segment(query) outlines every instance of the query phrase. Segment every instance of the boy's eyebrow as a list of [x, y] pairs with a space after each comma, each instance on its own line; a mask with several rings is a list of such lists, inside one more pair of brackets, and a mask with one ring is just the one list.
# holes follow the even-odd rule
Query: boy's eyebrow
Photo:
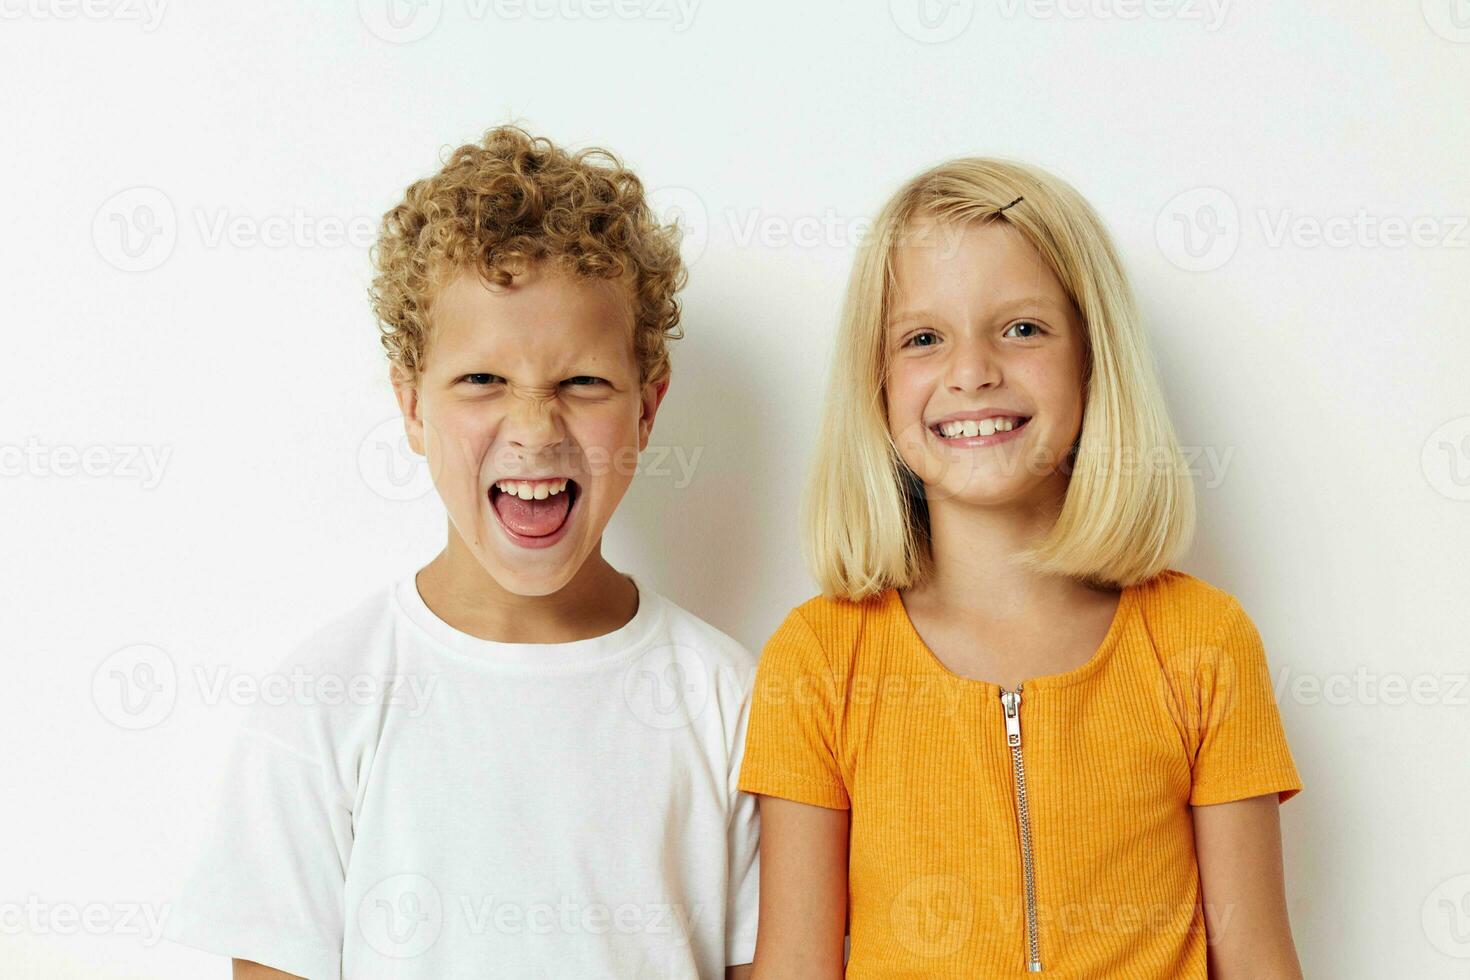
[[[464, 351], [454, 355], [447, 353], [441, 355], [438, 362], [445, 372], [450, 374], [471, 373], [494, 373], [509, 378], [514, 369], [512, 365], [504, 363], [509, 359], [503, 355], [472, 351]], [[577, 357], [555, 365], [548, 370], [546, 374], [563, 378], [586, 376], [604, 377], [616, 372], [616, 368], [610, 369], [608, 364], [589, 363], [587, 358]]]

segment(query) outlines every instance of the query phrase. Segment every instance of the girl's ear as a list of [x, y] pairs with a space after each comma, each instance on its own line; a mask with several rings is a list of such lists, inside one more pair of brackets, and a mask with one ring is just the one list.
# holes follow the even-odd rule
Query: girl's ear
[[395, 396], [404, 420], [405, 431], [411, 450], [418, 455], [425, 455], [424, 440], [424, 428], [419, 409], [419, 395], [417, 383], [396, 363], [391, 370], [391, 380]]
[[647, 384], [642, 388], [641, 411], [639, 422], [639, 452], [646, 450], [656, 414], [669, 386], [671, 376], [666, 376], [663, 380]]

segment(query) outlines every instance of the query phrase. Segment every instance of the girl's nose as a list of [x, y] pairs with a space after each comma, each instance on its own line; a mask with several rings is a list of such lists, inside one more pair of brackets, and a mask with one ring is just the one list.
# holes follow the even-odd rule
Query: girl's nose
[[1001, 376], [999, 361], [992, 350], [980, 340], [959, 339], [955, 342], [946, 369], [946, 386], [957, 392], [979, 390], [995, 386], [1000, 382]]

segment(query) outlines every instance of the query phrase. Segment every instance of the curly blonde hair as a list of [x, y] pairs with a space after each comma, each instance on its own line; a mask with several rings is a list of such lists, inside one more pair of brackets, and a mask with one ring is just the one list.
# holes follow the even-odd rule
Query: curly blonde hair
[[592, 147], [572, 154], [514, 125], [489, 129], [479, 142], [458, 146], [438, 173], [409, 185], [402, 201], [385, 214], [371, 256], [376, 272], [369, 295], [394, 376], [416, 383], [423, 369], [430, 335], [430, 311], [434, 293], [460, 270], [473, 266], [487, 283], [507, 287], [527, 264], [549, 259], [574, 276], [629, 281], [634, 323], [634, 349], [643, 383], [662, 382], [671, 372], [666, 341], [683, 337], [676, 294], [688, 277], [679, 252], [679, 230], [660, 222], [647, 201], [641, 181], [609, 151]]

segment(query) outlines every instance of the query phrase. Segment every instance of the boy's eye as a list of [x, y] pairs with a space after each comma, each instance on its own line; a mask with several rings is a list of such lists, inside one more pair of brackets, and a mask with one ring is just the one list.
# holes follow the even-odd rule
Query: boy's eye
[[480, 386], [490, 385], [498, 381], [503, 380], [499, 376], [487, 373], [473, 373], [465, 376], [459, 380], [471, 385]]
[[934, 345], [939, 339], [936, 333], [932, 331], [925, 330], [914, 334], [907, 339], [902, 346], [907, 347], [925, 347]]
[[1038, 336], [1042, 331], [1039, 325], [1031, 321], [1019, 321], [1007, 328], [1006, 335], [1010, 335], [1012, 331], [1021, 328], [1030, 328], [1030, 333], [1023, 335], [1023, 339]]

